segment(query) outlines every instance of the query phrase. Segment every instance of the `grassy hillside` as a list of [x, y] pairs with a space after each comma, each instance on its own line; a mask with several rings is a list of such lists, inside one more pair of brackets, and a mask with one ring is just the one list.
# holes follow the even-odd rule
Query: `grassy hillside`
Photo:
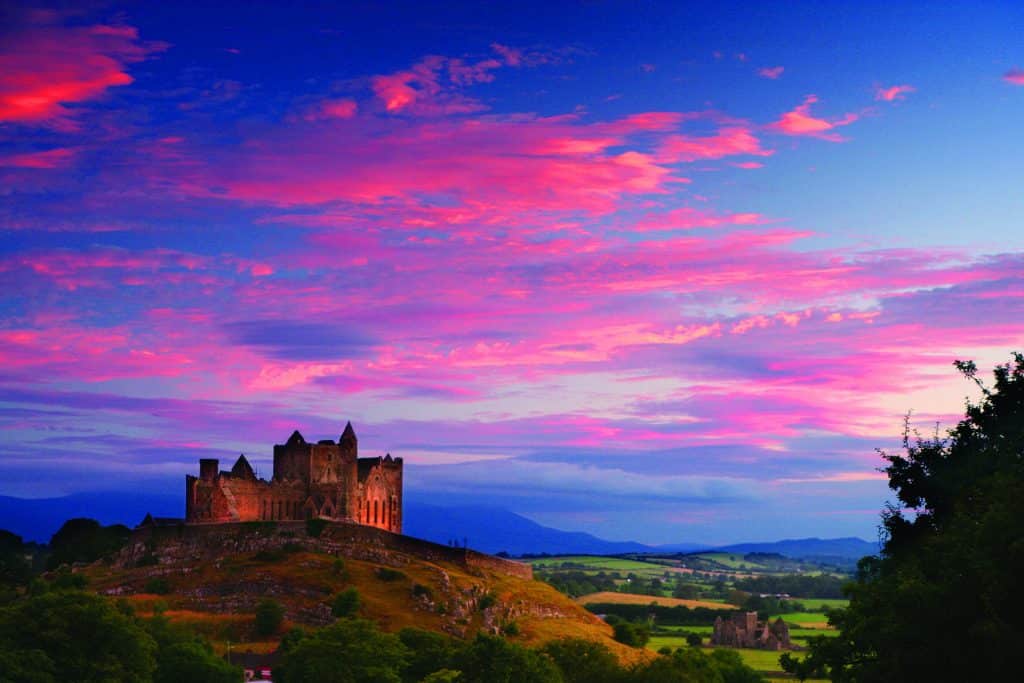
[[[535, 646], [556, 638], [574, 636], [604, 643], [625, 663], [649, 657], [643, 650], [631, 649], [613, 640], [611, 627], [544, 583], [409, 552], [400, 542], [389, 548], [388, 533], [369, 553], [364, 547], [351, 554], [344, 548], [322, 549], [314, 538], [296, 537], [296, 531], [240, 530], [241, 540], [230, 549], [181, 545], [151, 547], [144, 559], [95, 564], [83, 570], [94, 590], [123, 599], [143, 615], [161, 610], [173, 621], [187, 624], [209, 637], [218, 649], [260, 652], [274, 650], [281, 637], [292, 626], [318, 627], [333, 621], [330, 604], [337, 593], [353, 586], [360, 595], [359, 614], [393, 632], [409, 626], [470, 638], [479, 631], [504, 634], [522, 644]], [[285, 622], [273, 636], [258, 636], [254, 616], [257, 605], [268, 597], [285, 607]], [[237, 553], [236, 548], [250, 546], [257, 539], [259, 548]]]

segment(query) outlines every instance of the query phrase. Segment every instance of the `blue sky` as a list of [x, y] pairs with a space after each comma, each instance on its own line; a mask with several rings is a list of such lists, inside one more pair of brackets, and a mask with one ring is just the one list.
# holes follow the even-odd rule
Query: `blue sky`
[[937, 6], [933, 3], [668, 3], [350, 4], [336, 8], [222, 3], [12, 5], [4, 9], [0, 75], [0, 495], [40, 497], [95, 490], [176, 491], [199, 457], [247, 456], [268, 473], [272, 446], [298, 428], [309, 438], [336, 437], [351, 418], [366, 456], [389, 452], [407, 458], [407, 495], [421, 500], [499, 505], [557, 527], [650, 542], [726, 542], [803, 535], [872, 537], [887, 491], [876, 449], [898, 447], [904, 415], [925, 432], [955, 423], [971, 390], [950, 365], [959, 357], [990, 367], [1021, 347], [1024, 308], [1021, 153], [1024, 142], [1024, 7], [1008, 2]]

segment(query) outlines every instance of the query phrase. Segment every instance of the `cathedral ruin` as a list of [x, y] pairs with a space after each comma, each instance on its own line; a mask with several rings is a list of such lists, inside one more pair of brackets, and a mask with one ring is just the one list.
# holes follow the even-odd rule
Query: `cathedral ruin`
[[792, 649], [788, 627], [780, 616], [775, 622], [767, 621], [759, 623], [757, 612], [734, 613], [729, 620], [718, 616], [714, 622], [713, 633], [710, 641], [712, 645], [739, 648], [752, 648], [770, 650]]
[[320, 518], [362, 524], [397, 533], [402, 532], [402, 486], [403, 460], [390, 457], [358, 458], [358, 442], [352, 425], [348, 422], [337, 444], [329, 439], [309, 444], [297, 430], [283, 445], [274, 445], [273, 477], [269, 482], [258, 477], [243, 454], [229, 471], [220, 471], [218, 459], [200, 459], [200, 476], [186, 475], [186, 524], [262, 521], [293, 521]]

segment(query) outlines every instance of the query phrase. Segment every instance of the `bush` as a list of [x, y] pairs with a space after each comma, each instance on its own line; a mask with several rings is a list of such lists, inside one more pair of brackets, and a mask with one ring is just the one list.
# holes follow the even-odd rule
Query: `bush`
[[360, 604], [360, 599], [358, 591], [355, 588], [351, 587], [336, 595], [331, 605], [332, 615], [336, 618], [340, 618], [349, 617], [355, 615], [359, 608]]
[[171, 589], [169, 583], [165, 577], [157, 577], [149, 580], [145, 585], [144, 592], [153, 594], [164, 595], [170, 593]]
[[380, 632], [376, 624], [362, 619], [343, 619], [300, 639], [284, 652], [280, 663], [274, 670], [274, 680], [283, 683], [305, 683], [309, 681], [324, 683], [401, 683], [399, 672], [405, 669], [409, 656], [409, 651], [397, 636]]
[[154, 566], [160, 564], [158, 559], [152, 552], [148, 552], [136, 561], [136, 566], [141, 568], [143, 567]]
[[495, 605], [497, 601], [495, 596], [491, 592], [482, 596], [478, 602], [478, 608], [482, 611], [487, 609]]
[[54, 569], [63, 564], [82, 562], [90, 563], [117, 552], [125, 545], [131, 532], [128, 528], [122, 525], [101, 526], [96, 520], [84, 518], [76, 518], [67, 521], [51, 538], [50, 543], [51, 554], [47, 561], [47, 569]]
[[513, 637], [519, 635], [521, 631], [519, 626], [517, 622], [511, 621], [504, 625], [502, 629], [502, 633], [507, 636]]
[[384, 581], [391, 582], [402, 580], [406, 578], [406, 575], [401, 571], [385, 567], [381, 567], [376, 570], [377, 578]]
[[635, 648], [641, 648], [645, 646], [650, 638], [650, 631], [646, 624], [640, 624], [622, 621], [614, 625], [614, 639], [617, 641]]
[[319, 537], [323, 531], [328, 525], [330, 521], [320, 518], [313, 518], [306, 521], [306, 531], [309, 536], [315, 538]]
[[255, 554], [253, 559], [259, 562], [268, 562], [266, 563], [277, 562], [283, 560], [286, 554], [280, 549], [265, 549], [259, 551]]
[[422, 584], [417, 583], [412, 586], [412, 592], [413, 596], [417, 597], [421, 597], [432, 598], [433, 592], [431, 588]]
[[282, 605], [276, 601], [271, 599], [265, 599], [257, 607], [255, 613], [255, 625], [257, 634], [264, 636], [270, 636], [277, 632], [283, 622], [285, 611]]
[[692, 647], [698, 647], [702, 645], [702, 638], [699, 634], [693, 633], [688, 633], [686, 637], [687, 644]]

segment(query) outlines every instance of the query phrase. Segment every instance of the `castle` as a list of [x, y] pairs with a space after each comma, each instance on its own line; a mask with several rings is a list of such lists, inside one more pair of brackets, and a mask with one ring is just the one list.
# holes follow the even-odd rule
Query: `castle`
[[780, 616], [775, 622], [766, 621], [759, 625], [757, 612], [733, 613], [731, 620], [725, 620], [720, 616], [715, 619], [711, 641], [711, 645], [772, 650], [790, 649], [791, 645], [788, 627]]
[[274, 445], [274, 472], [270, 481], [258, 478], [244, 455], [240, 456], [230, 471], [219, 471], [218, 459], [200, 459], [200, 477], [186, 475], [186, 524], [281, 520], [288, 521], [322, 518], [357, 523], [397, 533], [402, 532], [402, 488], [403, 460], [391, 457], [359, 458], [357, 437], [349, 422], [337, 443], [330, 440], [308, 443], [298, 431], [294, 432], [284, 445]]

